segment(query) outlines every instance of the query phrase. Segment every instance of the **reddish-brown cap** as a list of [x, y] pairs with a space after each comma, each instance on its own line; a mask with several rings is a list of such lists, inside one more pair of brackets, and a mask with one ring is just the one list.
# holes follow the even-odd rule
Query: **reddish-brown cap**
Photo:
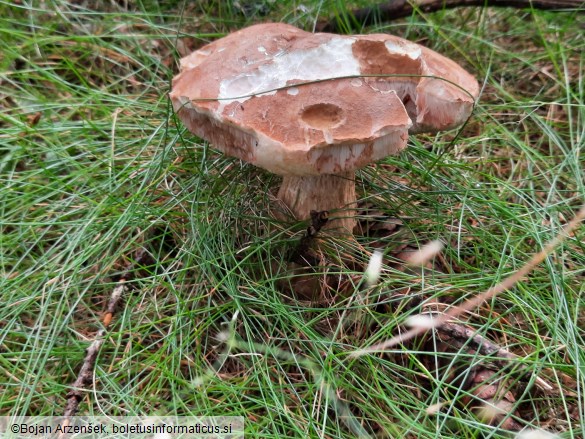
[[[454, 127], [462, 123], [470, 114], [479, 89], [476, 80], [454, 62], [426, 48], [396, 37], [382, 34], [350, 36], [308, 33], [287, 24], [260, 24], [238, 31], [205, 46], [181, 60], [181, 73], [174, 78], [171, 98], [176, 112], [191, 132], [209, 141], [219, 150], [280, 175], [301, 175], [334, 174], [353, 170], [389, 155], [396, 154], [406, 146], [408, 132], [436, 131]], [[396, 75], [383, 78], [378, 75]]]

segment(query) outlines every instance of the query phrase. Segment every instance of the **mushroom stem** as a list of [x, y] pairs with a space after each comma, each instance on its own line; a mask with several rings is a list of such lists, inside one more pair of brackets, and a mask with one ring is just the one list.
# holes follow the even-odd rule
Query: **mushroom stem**
[[[344, 208], [355, 208], [356, 200], [354, 172], [346, 172], [335, 175], [303, 176], [284, 176], [283, 181], [278, 193], [278, 198], [289, 207], [297, 219], [309, 219], [311, 210], [320, 211], [327, 211]], [[353, 212], [350, 210], [331, 217], [326, 226], [327, 229], [337, 229], [344, 233], [351, 234], [356, 223]]]

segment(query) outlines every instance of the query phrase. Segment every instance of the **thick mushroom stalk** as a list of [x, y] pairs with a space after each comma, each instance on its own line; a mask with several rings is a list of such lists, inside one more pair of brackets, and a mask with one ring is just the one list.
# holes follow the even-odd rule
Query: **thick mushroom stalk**
[[[181, 73], [174, 78], [170, 96], [178, 116], [191, 132], [211, 142], [216, 149], [282, 176], [283, 180], [278, 196], [299, 220], [309, 219], [311, 210], [332, 210], [356, 207], [354, 171], [387, 156], [396, 154], [406, 147], [409, 132], [436, 131], [455, 127], [463, 123], [470, 114], [479, 91], [478, 83], [471, 75], [452, 61], [430, 50], [394, 36], [383, 34], [348, 36], [308, 33], [289, 25], [277, 23], [256, 25], [236, 32], [203, 47], [181, 60]], [[351, 231], [355, 223], [349, 209], [345, 218], [332, 222], [330, 227]]]

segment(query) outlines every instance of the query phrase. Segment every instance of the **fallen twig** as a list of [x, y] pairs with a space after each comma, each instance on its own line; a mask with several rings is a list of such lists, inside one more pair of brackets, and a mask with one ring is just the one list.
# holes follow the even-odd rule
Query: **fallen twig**
[[[449, 339], [448, 343], [457, 348], [461, 348], [472, 349], [480, 355], [489, 356], [494, 365], [503, 368], [510, 365], [509, 360], [518, 360], [520, 357], [484, 337], [472, 328], [463, 324], [447, 322], [437, 329], [438, 333]], [[537, 376], [535, 378], [536, 384], [543, 390], [550, 391], [554, 388], [543, 379]], [[521, 371], [527, 369], [523, 364], [519, 367]]]
[[[348, 23], [363, 26], [374, 24], [381, 21], [389, 21], [410, 16], [416, 11], [427, 13], [451, 8], [476, 6], [505, 7], [561, 11], [562, 10], [573, 10], [581, 13], [585, 13], [585, 1], [581, 0], [408, 0], [393, 0], [388, 2], [351, 11]], [[342, 30], [339, 22], [336, 18], [322, 21], [317, 24], [316, 30], [322, 32], [338, 32]]]
[[64, 412], [65, 423], [68, 423], [70, 418], [76, 414], [80, 402], [83, 397], [84, 391], [92, 381], [97, 357], [105, 339], [104, 338], [107, 328], [111, 322], [117, 306], [123, 294], [128, 288], [126, 284], [133, 276], [133, 272], [137, 265], [141, 264], [146, 254], [145, 249], [140, 249], [137, 253], [133, 263], [129, 263], [121, 276], [112, 292], [104, 315], [102, 320], [104, 328], [99, 330], [87, 350], [82, 366], [76, 379], [71, 386], [71, 390], [67, 394], [67, 401]]
[[94, 340], [87, 350], [87, 353], [80, 371], [77, 378], [71, 386], [72, 388], [67, 395], [67, 402], [63, 417], [68, 418], [74, 416], [77, 411], [79, 403], [83, 396], [83, 390], [92, 382], [93, 372], [98, 354], [104, 341], [105, 329], [101, 329], [96, 335]]
[[580, 222], [585, 219], [585, 205], [583, 205], [570, 222], [565, 225], [555, 238], [548, 242], [542, 250], [534, 255], [525, 265], [515, 272], [493, 287], [465, 302], [461, 305], [452, 307], [444, 313], [431, 319], [428, 325], [419, 325], [386, 341], [367, 348], [356, 351], [350, 354], [350, 357], [358, 357], [370, 353], [388, 349], [409, 340], [426, 332], [431, 329], [439, 328], [466, 312], [470, 311], [495, 296], [509, 289], [524, 278], [537, 266], [573, 231], [579, 226]]

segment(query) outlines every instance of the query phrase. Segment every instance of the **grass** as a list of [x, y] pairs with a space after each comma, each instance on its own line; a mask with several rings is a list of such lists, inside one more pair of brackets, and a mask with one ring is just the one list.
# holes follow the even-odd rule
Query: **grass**
[[[235, 3], [207, 1], [170, 4], [144, 1], [127, 10], [123, 3], [109, 2], [92, 8], [58, 0], [51, 2], [0, 2], [0, 401], [0, 415], [62, 415], [69, 387], [77, 376], [86, 349], [102, 326], [101, 315], [122, 273], [133, 265], [131, 286], [118, 310], [96, 363], [94, 382], [79, 406], [82, 414], [136, 415], [140, 414], [245, 415], [247, 437], [352, 437], [366, 433], [383, 437], [454, 438], [505, 437], [505, 431], [484, 424], [459, 403], [470, 392], [456, 385], [446, 367], [480, 359], [468, 352], [434, 353], [422, 340], [387, 353], [350, 358], [351, 352], [391, 338], [418, 308], [405, 305], [404, 297], [461, 300], [487, 289], [520, 266], [567, 222], [584, 199], [585, 67], [582, 14], [471, 8], [416, 16], [370, 27], [363, 32], [389, 32], [424, 44], [464, 64], [483, 84], [481, 100], [469, 124], [462, 131], [412, 137], [405, 153], [359, 171], [357, 185], [360, 197], [403, 224], [399, 232], [381, 240], [359, 236], [357, 243], [329, 240], [326, 249], [332, 262], [323, 271], [340, 274], [339, 291], [328, 291], [312, 302], [296, 299], [282, 289], [289, 275], [278, 269], [287, 254], [299, 241], [307, 224], [286, 224], [272, 218], [270, 207], [280, 179], [217, 153], [210, 146], [189, 134], [175, 118], [166, 96], [180, 55], [244, 25], [269, 19], [282, 20], [310, 30], [320, 16], [344, 16], [345, 2], [256, 2], [247, 17]], [[481, 333], [522, 357], [521, 363], [553, 384], [553, 392], [537, 392], [532, 386], [517, 395], [517, 412], [526, 425], [558, 431], [563, 438], [582, 438], [585, 413], [585, 307], [584, 232], [582, 227], [524, 282], [477, 310], [469, 322]], [[395, 255], [405, 242], [415, 246], [436, 238], [448, 244], [433, 270], [416, 273], [403, 270]], [[375, 246], [384, 249], [387, 262], [379, 284], [358, 294], [362, 273], [342, 255], [349, 254], [364, 264]], [[436, 415], [427, 414], [428, 406], [445, 403]], [[515, 378], [511, 370], [502, 370], [503, 377]], [[135, 264], [140, 249], [148, 255]]]

